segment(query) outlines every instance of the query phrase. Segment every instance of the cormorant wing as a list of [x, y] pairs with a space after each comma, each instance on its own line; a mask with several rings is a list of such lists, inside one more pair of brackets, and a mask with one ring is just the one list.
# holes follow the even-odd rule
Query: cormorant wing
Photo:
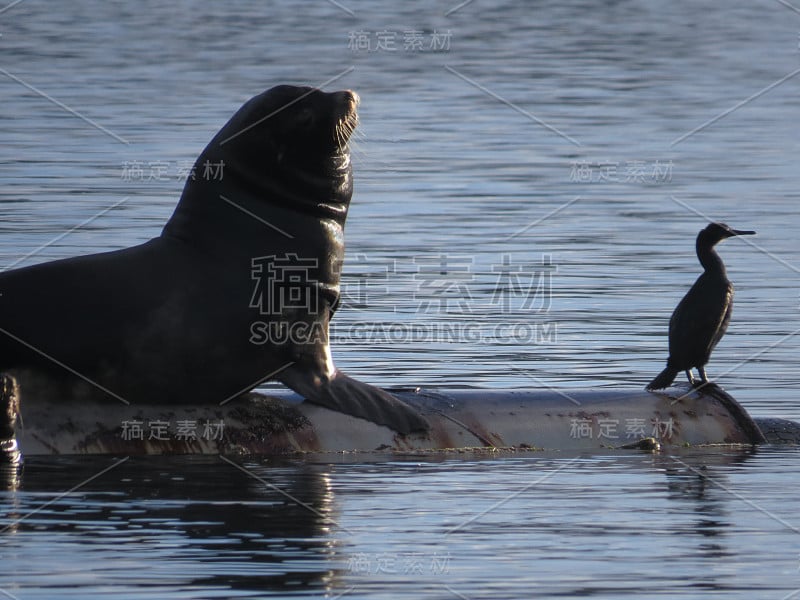
[[729, 320], [733, 293], [731, 283], [723, 284], [701, 275], [673, 312], [669, 325], [670, 354], [675, 364], [696, 366], [703, 366], [708, 360], [710, 353], [724, 334]]
[[716, 346], [727, 330], [731, 318], [733, 302], [734, 289], [732, 284], [728, 283], [724, 300], [725, 310], [711, 339], [708, 349], [708, 353], [710, 354]]

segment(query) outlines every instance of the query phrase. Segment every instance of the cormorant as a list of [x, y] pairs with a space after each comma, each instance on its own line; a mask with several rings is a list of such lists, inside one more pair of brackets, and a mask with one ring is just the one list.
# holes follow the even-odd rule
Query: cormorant
[[691, 369], [697, 368], [702, 383], [709, 383], [704, 369], [711, 353], [726, 331], [731, 317], [733, 298], [733, 286], [727, 278], [725, 266], [714, 248], [717, 243], [729, 237], [740, 235], [753, 235], [754, 231], [735, 230], [722, 223], [711, 223], [697, 234], [696, 250], [699, 261], [705, 270], [677, 306], [671, 317], [669, 327], [669, 355], [666, 368], [647, 385], [647, 391], [669, 387], [680, 370], [684, 370], [691, 385], [696, 385]]

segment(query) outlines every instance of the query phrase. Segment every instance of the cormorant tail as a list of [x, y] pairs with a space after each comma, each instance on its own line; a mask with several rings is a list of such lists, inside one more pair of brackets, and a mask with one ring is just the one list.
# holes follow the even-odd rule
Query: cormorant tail
[[666, 388], [670, 386], [679, 372], [679, 370], [668, 365], [665, 369], [650, 382], [645, 389], [649, 391]]

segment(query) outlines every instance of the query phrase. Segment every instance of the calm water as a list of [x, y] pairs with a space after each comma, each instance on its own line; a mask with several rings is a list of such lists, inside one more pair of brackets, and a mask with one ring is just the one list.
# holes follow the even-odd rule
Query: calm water
[[[348, 223], [344, 307], [336, 314], [334, 351], [339, 367], [376, 384], [503, 387], [641, 387], [664, 365], [668, 315], [698, 273], [693, 237], [709, 218], [759, 232], [756, 238], [731, 240], [720, 248], [738, 292], [733, 321], [708, 370], [754, 414], [800, 419], [800, 313], [797, 166], [800, 13], [781, 3], [598, 2], [524, 3], [421, 3], [234, 3], [74, 2], [64, 6], [26, 0], [0, 9], [1, 174], [0, 263], [15, 266], [131, 245], [157, 235], [177, 201], [188, 164], [245, 99], [279, 82], [359, 91], [361, 124], [353, 145], [357, 187]], [[31, 459], [22, 474], [7, 476], [1, 549], [0, 594], [14, 598], [307, 596], [391, 598], [599, 597], [800, 598], [800, 504], [794, 491], [800, 471], [795, 450], [762, 450], [753, 455], [443, 457], [245, 462], [249, 475], [218, 459], [52, 459]], [[112, 465], [112, 469], [71, 493], [64, 493]], [[365, 323], [385, 326], [366, 335]]]

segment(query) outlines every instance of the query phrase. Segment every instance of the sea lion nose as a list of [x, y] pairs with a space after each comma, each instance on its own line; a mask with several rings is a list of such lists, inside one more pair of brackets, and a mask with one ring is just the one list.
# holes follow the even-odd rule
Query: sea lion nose
[[358, 94], [354, 91], [350, 90], [345, 90], [334, 93], [334, 97], [338, 100], [343, 102], [349, 104], [354, 107], [358, 107], [360, 102], [360, 98]]

